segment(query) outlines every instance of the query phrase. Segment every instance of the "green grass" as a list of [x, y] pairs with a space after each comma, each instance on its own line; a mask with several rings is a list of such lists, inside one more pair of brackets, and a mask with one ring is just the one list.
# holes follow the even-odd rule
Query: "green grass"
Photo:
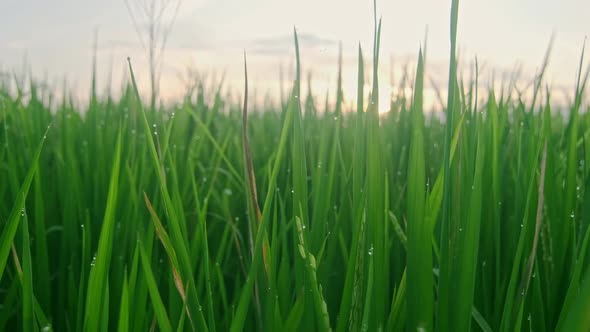
[[[176, 104], [151, 113], [144, 110], [134, 75], [129, 63], [131, 82], [118, 98], [98, 98], [93, 90], [88, 106], [76, 107], [67, 91], [56, 107], [51, 92], [33, 82], [11, 93], [6, 80], [0, 83], [0, 330], [15, 331], [243, 331], [379, 331], [585, 331], [590, 329], [590, 261], [587, 256], [590, 228], [590, 112], [585, 106], [588, 65], [582, 54], [572, 104], [559, 113], [542, 77], [550, 58], [548, 52], [532, 87], [533, 100], [520, 98], [511, 88], [479, 95], [477, 61], [470, 81], [462, 81], [457, 73], [456, 46], [459, 3], [451, 2], [451, 47], [447, 102], [442, 116], [423, 113], [424, 79], [428, 69], [426, 45], [420, 50], [412, 82], [413, 96], [394, 96], [387, 114], [379, 114], [378, 71], [381, 23], [376, 14], [370, 71], [359, 46], [357, 103], [355, 109], [346, 109], [342, 92], [342, 60], [338, 64], [337, 100], [320, 107], [311, 90], [305, 97], [301, 90], [300, 57], [296, 30], [293, 37], [297, 74], [285, 104], [271, 109], [253, 109], [246, 96], [243, 103], [234, 103], [218, 89], [206, 92], [203, 81], [195, 93]], [[371, 91], [364, 90], [365, 71], [372, 72]]]

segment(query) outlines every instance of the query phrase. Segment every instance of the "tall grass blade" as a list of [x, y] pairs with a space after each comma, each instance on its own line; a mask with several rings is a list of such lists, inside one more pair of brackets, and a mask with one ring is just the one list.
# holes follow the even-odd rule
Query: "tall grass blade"
[[426, 204], [424, 140], [423, 133], [424, 122], [422, 109], [424, 66], [422, 53], [420, 49], [416, 74], [414, 101], [412, 107], [412, 130], [408, 166], [408, 201], [407, 214], [408, 222], [407, 287], [406, 293], [408, 312], [408, 327], [413, 330], [432, 330], [433, 325], [434, 293], [433, 295], [434, 284], [432, 272], [433, 265], [431, 240], [433, 235], [432, 230], [425, 217]]
[[33, 156], [32, 163], [22, 184], [17, 194], [16, 199], [9, 216], [4, 226], [0, 235], [0, 279], [2, 278], [13, 241], [20, 222], [24, 213], [25, 201], [32, 181], [38, 167], [38, 162], [49, 128], [48, 127]]

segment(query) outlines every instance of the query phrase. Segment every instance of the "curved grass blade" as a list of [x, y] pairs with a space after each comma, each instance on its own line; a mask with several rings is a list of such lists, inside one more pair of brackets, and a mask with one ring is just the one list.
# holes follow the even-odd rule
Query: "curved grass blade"
[[[257, 270], [260, 263], [263, 239], [265, 235], [267, 226], [270, 222], [271, 206], [274, 195], [267, 195], [262, 212], [262, 220], [255, 237], [255, 242], [254, 253], [251, 266], [246, 279], [246, 283], [242, 289], [239, 298], [234, 318], [231, 324], [230, 331], [234, 332], [238, 332], [243, 330], [254, 283], [258, 271]], [[275, 160], [270, 173], [267, 192], [271, 193], [274, 192], [277, 185], [277, 179], [285, 150], [290, 128], [292, 122], [294, 109], [292, 97], [288, 107], [280, 137]]]
[[[259, 207], [255, 176], [253, 163], [251, 149], [248, 137], [248, 76], [246, 58], [246, 54], [244, 51], [244, 69], [245, 81], [243, 106], [242, 129], [242, 135], [244, 166], [244, 171], [246, 176], [247, 192], [250, 199], [249, 208], [254, 210], [254, 214], [259, 227], [262, 215]], [[262, 248], [264, 268], [268, 276], [269, 270], [268, 265], [269, 265], [267, 256], [268, 254], [268, 240], [266, 237]], [[249, 229], [254, 230], [257, 229], [251, 225]]]
[[[147, 116], [142, 104], [130, 59], [128, 57], [128, 62], [131, 79], [134, 92], [142, 117], [150, 155], [153, 167], [159, 183], [159, 188], [163, 198], [166, 215], [170, 224], [171, 236], [178, 256], [181, 276], [182, 280], [192, 280], [193, 270], [187, 246], [187, 234], [183, 233], [183, 229], [180, 222], [178, 207], [174, 203], [168, 190], [166, 180], [164, 177], [165, 172], [153, 139]], [[199, 330], [209, 330], [203, 314], [202, 310], [198, 310], [201, 306], [195, 286], [193, 282], [189, 282], [187, 288], [187, 297], [188, 307], [191, 317], [196, 317], [199, 325]], [[192, 330], [196, 330], [195, 326]]]
[[36, 172], [37, 171], [39, 158], [48, 132], [50, 127], [48, 127], [44, 135], [33, 156], [32, 163], [22, 184], [17, 195], [16, 199], [7, 221], [0, 235], [0, 279], [2, 278], [13, 241], [24, 210], [26, 196], [27, 196], [31, 183]]

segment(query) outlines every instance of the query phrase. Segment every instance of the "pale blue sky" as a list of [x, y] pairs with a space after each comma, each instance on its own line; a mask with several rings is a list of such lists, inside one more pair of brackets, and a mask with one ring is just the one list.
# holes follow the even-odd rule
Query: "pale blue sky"
[[[229, 83], [240, 81], [242, 49], [248, 50], [253, 81], [262, 89], [276, 89], [279, 63], [289, 66], [293, 59], [292, 28], [296, 25], [302, 37], [302, 60], [305, 70], [313, 70], [318, 89], [327, 89], [335, 79], [338, 42], [342, 40], [345, 57], [345, 84], [354, 92], [357, 44], [361, 42], [368, 55], [372, 46], [372, 0], [184, 0], [170, 38], [163, 77], [162, 94], [169, 96], [180, 94], [178, 75], [189, 65], [202, 71], [211, 72], [226, 71]], [[130, 55], [136, 64], [140, 78], [145, 77], [145, 58], [123, 0], [1, 0], [0, 5], [0, 68], [12, 70], [21, 67], [25, 53], [34, 73], [61, 80], [65, 77], [80, 91], [87, 91], [90, 71], [93, 31], [99, 29], [99, 64], [103, 81], [112, 62], [116, 81], [123, 75], [126, 55]], [[585, 36], [590, 35], [590, 0], [462, 0], [460, 4], [459, 32], [458, 37], [461, 57], [467, 62], [477, 55], [487, 71], [508, 71], [520, 62], [526, 73], [532, 73], [541, 62], [551, 34], [555, 33], [555, 44], [549, 72], [550, 82], [556, 87], [566, 86], [574, 81], [581, 46]], [[403, 63], [413, 60], [428, 28], [428, 45], [429, 73], [442, 83], [446, 78], [446, 60], [448, 53], [450, 0], [380, 1], [376, 7], [383, 19], [382, 50], [383, 79], [387, 81], [392, 55], [395, 75]]]

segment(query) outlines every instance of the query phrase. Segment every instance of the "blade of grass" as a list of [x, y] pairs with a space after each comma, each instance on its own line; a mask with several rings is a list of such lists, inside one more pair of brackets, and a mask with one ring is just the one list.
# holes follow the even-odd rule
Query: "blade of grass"
[[440, 244], [441, 250], [439, 287], [438, 288], [438, 303], [436, 327], [440, 331], [451, 331], [451, 327], [449, 324], [449, 311], [452, 305], [451, 302], [450, 286], [451, 282], [451, 267], [449, 241], [451, 221], [451, 188], [452, 174], [450, 159], [450, 151], [453, 132], [454, 119], [453, 116], [454, 112], [457, 80], [456, 65], [456, 43], [459, 0], [452, 0], [451, 9], [450, 38], [450, 59], [446, 119], [445, 139], [444, 144], [443, 167], [444, 176], [443, 189], [443, 197], [441, 227]]
[[16, 197], [16, 199], [12, 209], [0, 236], [0, 279], [2, 278], [6, 265], [10, 250], [12, 244], [21, 219], [25, 204], [25, 200], [29, 190], [32, 181], [38, 166], [38, 162], [49, 128], [48, 127], [33, 156], [31, 165]]
[[23, 295], [22, 306], [23, 312], [23, 331], [34, 331], [34, 326], [35, 320], [33, 307], [34, 299], [33, 280], [32, 261], [30, 247], [30, 240], [26, 212], [23, 212], [24, 218], [23, 222], [21, 223], [22, 231], [22, 251], [23, 255], [22, 274], [23, 278], [22, 287]]
[[431, 239], [433, 235], [432, 230], [425, 217], [426, 203], [424, 141], [423, 132], [424, 123], [422, 111], [422, 96], [424, 69], [422, 51], [420, 50], [418, 60], [411, 119], [412, 129], [408, 166], [408, 205], [407, 209], [408, 227], [407, 273], [408, 277], [406, 297], [408, 312], [408, 320], [407, 325], [409, 329], [430, 331], [433, 327], [432, 321], [433, 317], [434, 301], [433, 286], [434, 280], [431, 272], [433, 267]]
[[150, 295], [151, 300], [156, 317], [157, 322], [159, 327], [161, 331], [166, 332], [173, 332], [165, 307], [161, 299], [157, 284], [151, 269], [151, 265], [141, 241], [138, 241], [138, 245], [145, 279], [147, 283]]
[[104, 292], [107, 285], [113, 247], [113, 236], [115, 224], [117, 201], [119, 189], [119, 179], [121, 156], [121, 132], [118, 133], [115, 149], [115, 155], [113, 163], [108, 195], [103, 221], [100, 234], [97, 252], [93, 259], [92, 267], [90, 271], [87, 292], [87, 297], [85, 309], [84, 330], [89, 331], [99, 331], [101, 325], [104, 326], [103, 316], [100, 314], [107, 314], [102, 312], [106, 300]]
[[119, 308], [118, 331], [121, 332], [129, 331], [129, 316], [130, 312], [129, 301], [128, 280], [127, 273], [125, 272], [121, 297], [121, 302]]

